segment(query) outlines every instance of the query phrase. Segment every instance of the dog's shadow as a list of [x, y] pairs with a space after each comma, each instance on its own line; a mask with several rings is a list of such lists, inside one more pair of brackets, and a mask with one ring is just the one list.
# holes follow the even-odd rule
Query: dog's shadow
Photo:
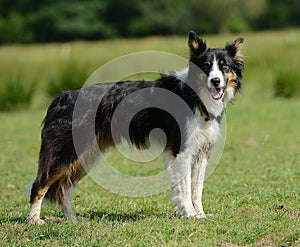
[[[133, 222], [145, 219], [149, 217], [153, 216], [153, 214], [145, 212], [125, 213], [116, 213], [101, 211], [92, 212], [88, 214], [82, 215], [77, 216], [76, 219], [79, 221], [86, 221], [92, 220], [105, 222]], [[44, 215], [42, 218], [47, 222], [57, 223], [61, 223], [65, 221], [66, 220], [61, 214], [60, 216], [56, 216]], [[10, 219], [4, 218], [0, 218], [0, 224], [4, 223], [5, 222], [13, 222], [23, 224], [27, 223], [27, 221], [26, 217], [15, 217]], [[159, 217], [160, 215], [154, 213], [155, 217]]]
[[[120, 214], [116, 213], [100, 212], [92, 212], [91, 214], [83, 216], [83, 217], [79, 216], [75, 218], [80, 221], [86, 221], [92, 220], [99, 221], [120, 222], [132, 222], [144, 219], [148, 217], [147, 215], [141, 213], [131, 214]], [[27, 221], [25, 217], [14, 217], [16, 218], [5, 219], [0, 218], [0, 224], [4, 223], [5, 222], [11, 222], [23, 224], [27, 223]], [[58, 217], [46, 215], [43, 217], [46, 222], [59, 223], [61, 223], [67, 220], [62, 217]]]
[[100, 211], [102, 212], [93, 212], [87, 217], [91, 220], [102, 221], [121, 222], [131, 222], [140, 220], [144, 219], [148, 217], [149, 216], [144, 213], [135, 213], [131, 214], [125, 213], [112, 213], [104, 212]]

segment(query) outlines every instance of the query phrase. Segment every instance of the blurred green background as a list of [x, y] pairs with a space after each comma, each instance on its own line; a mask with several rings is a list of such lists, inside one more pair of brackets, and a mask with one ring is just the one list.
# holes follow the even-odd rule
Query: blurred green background
[[66, 41], [81, 39], [96, 40], [105, 38], [126, 37], [136, 37], [154, 35], [185, 35], [188, 29], [194, 29], [202, 33], [237, 32], [256, 30], [274, 29], [300, 26], [300, 2], [296, 0], [229, 0], [225, 1], [215, 0], [162, 0], [128, 0], [124, 1], [120, 0], [43, 0], [39, 1], [31, 0], [0, 0], [0, 43], [20, 43]]
[[299, 96], [300, 84], [299, 60], [297, 54], [299, 50], [300, 1], [294, 0], [229, 0], [225, 1], [217, 0], [188, 0], [184, 1], [174, 0], [129, 0], [125, 1], [119, 0], [44, 0], [40, 1], [28, 0], [0, 0], [0, 111], [4, 111], [27, 108], [45, 108], [52, 98], [63, 90], [76, 88], [82, 85], [89, 75], [100, 66], [111, 59], [130, 52], [153, 50], [170, 52], [187, 57], [186, 35], [190, 29], [194, 30], [202, 36], [213, 40], [221, 40], [211, 44], [219, 47], [223, 46], [225, 42], [238, 36], [244, 36], [246, 40], [246, 65], [248, 78], [254, 81], [252, 85], [257, 85], [258, 78], [264, 78], [265, 84], [274, 96], [291, 98]]
[[[142, 0], [39, 0], [0, 0], [0, 196], [0, 240], [3, 246], [197, 246], [280, 246], [299, 246], [300, 240], [299, 222], [300, 180], [300, 137], [299, 133], [300, 111], [300, 0]], [[75, 211], [82, 216], [91, 217], [92, 221], [55, 223], [51, 222], [40, 228], [28, 226], [25, 220], [29, 209], [28, 199], [24, 194], [24, 188], [36, 174], [39, 148], [41, 124], [48, 106], [55, 96], [64, 90], [80, 87], [96, 69], [113, 59], [129, 53], [149, 50], [167, 52], [188, 58], [187, 34], [191, 29], [207, 40], [208, 47], [220, 47], [240, 36], [245, 37], [244, 53], [245, 67], [242, 93], [237, 96], [234, 105], [230, 105], [226, 114], [226, 143], [220, 164], [205, 183], [204, 196], [204, 206], [208, 213], [214, 213], [215, 217], [206, 221], [180, 220], [173, 217], [174, 205], [169, 202], [169, 192], [147, 198], [125, 198], [100, 189], [98, 185], [89, 179], [82, 180], [75, 196]], [[112, 151], [111, 162], [117, 170], [126, 174], [137, 175], [153, 174], [163, 169], [163, 163], [158, 159], [146, 164], [136, 164]], [[44, 215], [60, 215], [55, 209], [43, 207]], [[154, 77], [146, 74], [146, 80]]]

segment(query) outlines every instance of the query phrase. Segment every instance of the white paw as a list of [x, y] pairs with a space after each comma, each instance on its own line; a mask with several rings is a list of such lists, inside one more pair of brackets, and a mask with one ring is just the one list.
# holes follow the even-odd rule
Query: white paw
[[204, 214], [198, 214], [193, 217], [198, 220], [207, 218], [208, 217]]
[[213, 214], [198, 213], [195, 211], [189, 211], [183, 210], [180, 215], [179, 217], [182, 218], [195, 219], [197, 220], [209, 218], [213, 217]]
[[194, 208], [183, 208], [185, 209], [181, 209], [180, 212], [180, 218], [193, 218], [196, 214], [197, 216], [196, 210], [195, 212]]
[[203, 219], [210, 218], [214, 216], [211, 214], [198, 214], [193, 217], [198, 220]]
[[205, 215], [201, 201], [197, 200], [195, 201], [193, 201], [193, 205], [195, 209], [195, 210], [197, 213], [197, 214], [201, 215]]

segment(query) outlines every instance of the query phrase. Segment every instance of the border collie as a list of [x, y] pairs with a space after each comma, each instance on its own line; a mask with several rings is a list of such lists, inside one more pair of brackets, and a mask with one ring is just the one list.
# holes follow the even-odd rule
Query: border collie
[[[94, 161], [92, 149], [96, 146], [102, 150], [117, 144], [112, 134], [113, 114], [119, 103], [126, 98], [132, 104], [143, 104], [146, 100], [151, 106], [151, 99], [155, 99], [155, 91], [164, 89], [170, 92], [183, 100], [189, 108], [188, 112], [173, 108], [179, 112], [180, 123], [167, 111], [153, 107], [149, 107], [139, 112], [131, 119], [128, 136], [124, 136], [121, 132], [114, 135], [120, 138], [125, 137], [128, 142], [140, 149], [145, 148], [149, 145], [149, 134], [155, 127], [164, 131], [166, 140], [164, 149], [167, 157], [166, 168], [171, 182], [173, 198], [177, 205], [177, 210], [182, 218], [204, 218], [208, 216], [204, 212], [202, 204], [202, 193], [206, 167], [208, 163], [209, 155], [220, 133], [220, 121], [227, 105], [241, 88], [242, 72], [244, 68], [243, 57], [241, 51], [244, 39], [239, 38], [232, 42], [226, 44], [224, 48], [208, 48], [205, 41], [197, 36], [196, 32], [190, 31], [188, 38], [188, 43], [190, 51], [190, 60], [187, 68], [164, 76], [154, 81], [147, 81], [141, 80], [110, 83], [100, 83], [61, 93], [50, 105], [43, 123], [38, 172], [37, 176], [30, 184], [30, 210], [28, 218], [29, 223], [40, 225], [45, 222], [39, 217], [43, 198], [58, 204], [67, 219], [76, 219], [72, 209], [72, 194], [79, 180], [83, 178], [92, 167], [83, 167], [81, 160]], [[73, 113], [76, 103], [82, 90], [87, 92], [85, 100], [91, 104], [97, 102], [98, 96], [103, 95], [101, 102], [97, 106], [97, 112], [93, 120], [89, 120], [89, 110], [82, 112], [82, 116], [74, 120]], [[95, 136], [93, 143], [86, 136], [82, 137], [81, 151], [75, 150], [73, 136], [74, 129], [80, 130], [83, 126], [87, 126], [93, 121], [91, 133]], [[144, 88], [149, 97], [142, 95], [139, 99], [130, 98], [132, 93]], [[159, 98], [162, 104], [173, 104], [167, 95], [163, 98]], [[126, 108], [123, 115], [118, 118], [120, 123], [127, 115]]]

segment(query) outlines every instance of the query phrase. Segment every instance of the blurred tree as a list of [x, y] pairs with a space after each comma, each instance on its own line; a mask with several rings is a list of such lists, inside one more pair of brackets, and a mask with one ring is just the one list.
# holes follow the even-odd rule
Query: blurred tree
[[129, 28], [131, 34], [139, 36], [144, 35], [148, 33], [155, 34], [169, 34], [173, 33], [182, 34], [183, 30], [187, 30], [186, 28], [189, 22], [188, 18], [188, 9], [185, 3], [190, 1], [172, 0], [166, 0], [162, 1], [158, 0], [146, 1], [139, 1], [138, 4], [140, 10], [142, 14], [140, 18], [134, 20], [131, 24]]
[[300, 9], [298, 0], [268, 0], [267, 3], [268, 7], [263, 15], [256, 21], [255, 26], [256, 29], [271, 29], [286, 28], [290, 26], [296, 26], [298, 20], [298, 25], [300, 24], [299, 21], [299, 11]]
[[145, 0], [141, 1], [137, 0], [43, 0], [0, 0], [0, 43], [33, 42], [67, 41], [77, 39], [99, 39], [103, 38], [153, 35], [186, 34], [188, 30], [193, 29], [201, 33], [236, 32], [254, 30], [282, 28], [300, 25], [300, 0], [228, 0], [224, 1], [218, 0]]
[[291, 5], [290, 9], [291, 13], [291, 24], [294, 26], [300, 26], [300, 1], [298, 0], [290, 0], [291, 2], [290, 6]]
[[101, 16], [104, 16], [106, 11], [106, 1], [88, 0], [79, 0], [75, 1], [63, 0], [59, 0], [43, 6], [29, 17], [29, 22], [32, 29], [36, 36], [36, 41], [50, 41], [54, 40], [61, 41], [77, 39], [92, 39], [109, 38], [115, 35], [115, 32], [111, 25], [102, 20]]
[[131, 22], [142, 17], [141, 14], [138, 3], [141, 1], [135, 0], [111, 0], [106, 2], [106, 10], [104, 16], [104, 18], [107, 23], [111, 23], [111, 25], [116, 33], [121, 36], [125, 37], [132, 36], [132, 34], [130, 31]]
[[28, 24], [26, 19], [21, 15], [17, 13], [13, 12], [9, 12], [5, 19], [1, 18], [0, 21], [0, 32], [1, 36], [0, 43], [26, 43], [34, 41], [34, 36], [32, 31], [28, 28]]
[[168, 34], [172, 33], [181, 34], [186, 34], [187, 30], [194, 29], [204, 33], [210, 33], [224, 31], [236, 32], [245, 31], [251, 29], [250, 22], [261, 16], [264, 12], [266, 8], [266, 0], [254, 0], [250, 1], [246, 0], [229, 0], [225, 1], [215, 0], [188, 0], [184, 1], [180, 0], [166, 0], [162, 1], [158, 0], [153, 0], [149, 1], [141, 1], [139, 4], [142, 14], [141, 18], [132, 23], [130, 30], [133, 35], [143, 35], [148, 33], [157, 34]]

